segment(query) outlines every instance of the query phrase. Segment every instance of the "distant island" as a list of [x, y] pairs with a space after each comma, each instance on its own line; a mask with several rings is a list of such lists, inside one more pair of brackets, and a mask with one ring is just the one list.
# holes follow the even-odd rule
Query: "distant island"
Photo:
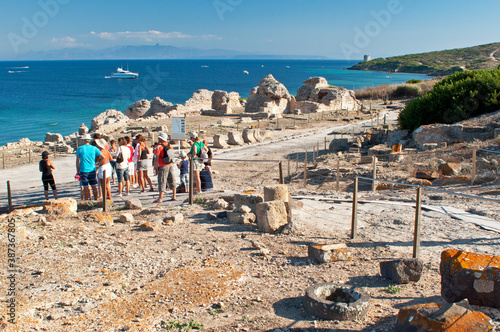
[[349, 68], [351, 70], [363, 70], [376, 71], [397, 72], [427, 74], [433, 76], [442, 76], [449, 75], [457, 71], [495, 68], [500, 65], [500, 42], [471, 47], [415, 54], [385, 58], [379, 58], [365, 62], [361, 62]]
[[143, 45], [139, 46], [123, 45], [96, 50], [85, 48], [68, 48], [56, 50], [42, 51], [34, 51], [19, 55], [15, 60], [113, 60], [140, 59], [144, 60], [149, 59], [241, 59], [320, 59], [324, 60], [328, 58], [322, 56], [302, 55], [282, 55], [242, 52], [223, 49], [206, 49], [182, 47], [178, 47], [167, 45]]

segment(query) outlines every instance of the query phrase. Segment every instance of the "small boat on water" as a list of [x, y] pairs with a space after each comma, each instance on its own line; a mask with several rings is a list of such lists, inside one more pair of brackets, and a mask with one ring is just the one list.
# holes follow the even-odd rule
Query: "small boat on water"
[[120, 79], [137, 79], [139, 75], [138, 73], [134, 73], [127, 70], [122, 69], [124, 68], [119, 67], [116, 72], [112, 73], [110, 77], [109, 75], [109, 78]]
[[242, 72], [246, 75], [249, 75], [249, 72], [246, 70], [245, 70]]

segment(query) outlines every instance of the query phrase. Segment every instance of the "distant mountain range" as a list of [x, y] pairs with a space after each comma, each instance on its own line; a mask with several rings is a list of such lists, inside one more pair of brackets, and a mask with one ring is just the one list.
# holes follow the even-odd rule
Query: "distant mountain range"
[[170, 46], [163, 46], [159, 45], [151, 46], [144, 45], [142, 46], [117, 46], [98, 50], [94, 50], [83, 48], [68, 48], [57, 50], [29, 52], [18, 56], [17, 60], [95, 60], [100, 59], [104, 60], [123, 59], [327, 59], [327, 57], [320, 56], [300, 55], [284, 55], [262, 54], [250, 53], [221, 49], [210, 49], [186, 48]]
[[449, 75], [456, 71], [497, 68], [500, 64], [500, 43], [492, 43], [485, 45], [424, 53], [375, 59], [370, 61], [359, 63], [348, 69], [357, 70], [383, 71], [392, 72], [401, 72], [426, 74], [434, 76]]

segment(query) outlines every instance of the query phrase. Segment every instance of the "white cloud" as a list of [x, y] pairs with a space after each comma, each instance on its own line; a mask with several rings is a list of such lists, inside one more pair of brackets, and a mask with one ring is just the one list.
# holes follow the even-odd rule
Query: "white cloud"
[[85, 44], [77, 43], [75, 38], [68, 36], [65, 37], [58, 38], [54, 37], [48, 41], [50, 42], [49, 43], [55, 46], [60, 47], [71, 48], [88, 46]]
[[98, 33], [93, 31], [92, 30], [91, 35], [102, 39], [109, 40], [132, 39], [137, 39], [142, 41], [151, 42], [156, 42], [161, 40], [170, 39], [185, 39], [189, 38], [194, 39], [222, 39], [214, 35], [191, 35], [176, 31], [170, 32], [164, 32], [153, 30], [148, 31], [135, 31], [113, 32], [102, 32]]

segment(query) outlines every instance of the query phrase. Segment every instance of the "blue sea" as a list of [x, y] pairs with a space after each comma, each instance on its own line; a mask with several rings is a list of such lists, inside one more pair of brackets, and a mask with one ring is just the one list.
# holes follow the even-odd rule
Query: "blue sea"
[[[134, 102], [141, 99], [152, 99], [158, 96], [164, 100], [174, 103], [184, 103], [198, 89], [234, 91], [239, 92], [241, 96], [248, 97], [249, 92], [262, 78], [271, 73], [275, 78], [286, 86], [294, 96], [304, 80], [314, 76], [324, 76], [331, 85], [354, 89], [405, 82], [410, 79], [429, 79], [424, 75], [395, 73], [356, 71], [344, 70], [358, 61], [334, 60], [123, 60], [93, 60], [91, 61], [32, 61], [0, 62], [0, 84], [1, 88], [0, 111], [0, 145], [26, 137], [34, 141], [43, 141], [47, 132], [58, 133], [68, 135], [77, 131], [79, 126], [84, 123], [89, 127], [93, 117], [111, 108], [124, 112]], [[107, 78], [118, 66], [140, 74], [138, 80], [117, 80]]]

